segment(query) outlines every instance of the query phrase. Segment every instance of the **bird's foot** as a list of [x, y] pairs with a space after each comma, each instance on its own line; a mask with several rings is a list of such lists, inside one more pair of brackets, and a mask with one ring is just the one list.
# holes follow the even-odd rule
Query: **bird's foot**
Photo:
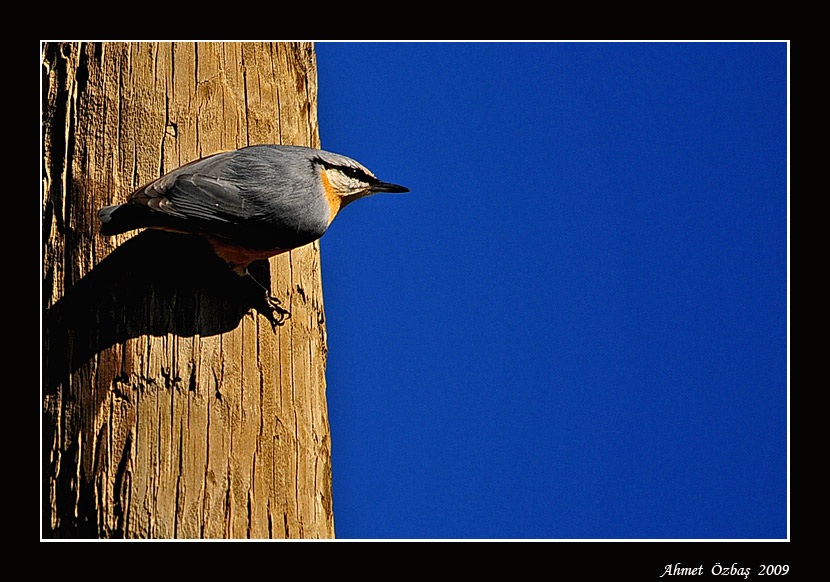
[[290, 318], [290, 312], [282, 307], [280, 300], [271, 294], [269, 288], [258, 280], [246, 267], [243, 273], [262, 291], [261, 299], [263, 300], [262, 309], [258, 309], [270, 322], [275, 333], [277, 326], [284, 325], [285, 320]]
[[270, 322], [275, 333], [277, 326], [283, 326], [286, 319], [289, 319], [291, 315], [289, 311], [283, 308], [279, 299], [267, 293], [266, 293], [264, 297], [267, 308], [263, 314]]

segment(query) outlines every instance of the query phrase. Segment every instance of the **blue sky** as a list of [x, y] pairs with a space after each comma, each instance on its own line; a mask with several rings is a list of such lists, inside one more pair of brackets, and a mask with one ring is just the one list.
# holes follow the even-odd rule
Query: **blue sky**
[[780, 539], [788, 536], [788, 304], [787, 43], [330, 43], [317, 43], [321, 147], [356, 158], [385, 180], [409, 186], [411, 193], [363, 199], [344, 210], [321, 241], [329, 351], [327, 392], [332, 433], [335, 527], [339, 539]]

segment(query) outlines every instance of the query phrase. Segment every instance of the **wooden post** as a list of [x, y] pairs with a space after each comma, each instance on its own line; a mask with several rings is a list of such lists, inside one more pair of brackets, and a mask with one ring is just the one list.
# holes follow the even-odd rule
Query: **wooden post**
[[95, 212], [102, 206], [123, 201], [132, 190], [183, 164], [218, 151], [262, 143], [283, 143], [319, 147], [316, 107], [316, 61], [311, 43], [46, 43], [42, 45], [43, 121], [43, 481], [42, 532], [44, 537], [159, 538], [326, 538], [334, 536], [331, 491], [330, 437], [325, 394], [326, 337], [317, 242], [262, 263], [261, 274], [292, 317], [275, 331], [227, 267], [214, 257], [198, 237], [151, 231], [102, 238]]

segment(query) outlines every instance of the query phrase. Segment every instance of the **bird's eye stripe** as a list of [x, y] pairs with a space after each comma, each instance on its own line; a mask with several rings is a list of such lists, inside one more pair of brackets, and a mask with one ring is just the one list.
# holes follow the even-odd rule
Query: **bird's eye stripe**
[[361, 170], [354, 168], [346, 168], [345, 171], [346, 174], [351, 177], [363, 181], [370, 181], [371, 177]]
[[327, 162], [319, 158], [316, 158], [316, 162], [327, 168], [338, 170], [347, 177], [371, 184], [378, 180], [372, 174], [363, 169], [344, 165], [335, 165]]

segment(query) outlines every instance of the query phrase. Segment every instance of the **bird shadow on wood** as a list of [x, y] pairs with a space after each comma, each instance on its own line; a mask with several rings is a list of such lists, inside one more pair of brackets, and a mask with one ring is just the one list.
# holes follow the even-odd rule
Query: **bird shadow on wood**
[[[43, 533], [45, 537], [93, 538], [101, 536], [95, 483], [103, 469], [99, 457], [113, 454], [119, 457], [119, 469], [115, 479], [118, 488], [130, 455], [129, 443], [124, 450], [101, 452], [107, 438], [96, 438], [90, 426], [111, 386], [96, 386], [103, 376], [120, 374], [116, 369], [102, 375], [99, 369], [82, 381], [72, 380], [75, 373], [89, 374], [83, 368], [110, 346], [140, 336], [213, 336], [236, 328], [244, 315], [253, 308], [262, 313], [271, 313], [262, 288], [249, 277], [240, 277], [213, 253], [208, 243], [200, 237], [157, 231], [145, 231], [122, 244], [66, 292], [64, 296], [45, 312], [43, 323], [43, 376], [44, 418], [42, 435], [43, 499]], [[270, 269], [267, 261], [258, 261], [249, 267], [251, 274], [270, 289]], [[124, 537], [123, 516], [115, 500], [116, 528], [104, 537]]]
[[[216, 335], [236, 328], [244, 315], [252, 309], [265, 313], [270, 312], [262, 289], [249, 277], [240, 277], [213, 253], [208, 243], [202, 237], [150, 230], [141, 233], [121, 245], [97, 265], [44, 314], [44, 374], [47, 393], [99, 352], [128, 339], [145, 335], [164, 336], [170, 333], [183, 337]], [[250, 273], [270, 289], [270, 271], [267, 261], [258, 261], [250, 266]]]

